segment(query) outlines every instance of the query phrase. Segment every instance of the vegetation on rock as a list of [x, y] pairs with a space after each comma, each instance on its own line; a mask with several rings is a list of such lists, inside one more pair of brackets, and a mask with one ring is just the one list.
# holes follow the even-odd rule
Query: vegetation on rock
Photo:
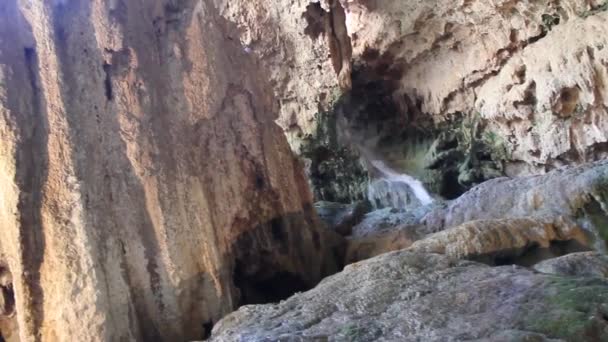
[[308, 174], [316, 200], [344, 203], [351, 203], [365, 199], [365, 191], [368, 178], [367, 173], [360, 160], [358, 153], [346, 145], [339, 142], [337, 128], [337, 115], [335, 111], [342, 99], [335, 100], [330, 111], [320, 112], [315, 117], [317, 125], [313, 133], [306, 136], [301, 147], [301, 156], [308, 160]]

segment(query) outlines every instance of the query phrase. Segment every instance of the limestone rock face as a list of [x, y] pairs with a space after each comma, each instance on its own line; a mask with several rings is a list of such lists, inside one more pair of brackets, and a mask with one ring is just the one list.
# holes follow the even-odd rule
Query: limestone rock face
[[350, 53], [336, 55], [336, 51], [346, 50], [351, 46], [345, 42], [346, 37], [345, 19], [342, 18], [343, 31], [340, 50], [340, 42], [332, 32], [334, 14], [342, 8], [337, 0], [322, 1], [323, 5], [318, 1], [300, 0], [292, 1], [287, 4], [280, 0], [261, 1], [241, 0], [216, 0], [221, 13], [224, 17], [238, 25], [238, 31], [234, 31], [233, 39], [240, 41], [244, 49], [257, 56], [267, 68], [268, 76], [280, 106], [277, 122], [285, 131], [294, 149], [298, 149], [304, 136], [313, 132], [316, 127], [315, 115], [330, 105], [339, 94], [339, 75], [345, 65], [341, 78], [350, 80]]
[[3, 233], [0, 242], [0, 331], [4, 339], [14, 338], [17, 329], [22, 341], [54, 341], [185, 340], [203, 337], [205, 328], [243, 302], [255, 302], [260, 294], [255, 292], [256, 281], [271, 281], [277, 273], [306, 288], [336, 269], [330, 249], [334, 236], [318, 230], [307, 182], [279, 127], [273, 123], [278, 113], [267, 72], [236, 38], [239, 29], [225, 20], [211, 1], [25, 1], [9, 0], [0, 2], [0, 224]]
[[585, 216], [584, 207], [597, 201], [600, 207], [605, 201], [608, 184], [608, 161], [602, 161], [575, 167], [556, 170], [544, 175], [531, 176], [515, 178], [499, 178], [488, 181], [470, 190], [457, 199], [448, 203], [445, 207], [437, 209], [428, 214], [425, 219], [427, 225], [445, 228], [453, 227], [472, 220], [487, 219], [518, 218], [533, 216], [563, 216], [573, 218], [580, 216]]
[[222, 15], [238, 23], [244, 48], [261, 57], [268, 68], [274, 91], [282, 106], [278, 122], [287, 133], [292, 146], [297, 150], [306, 134], [312, 133], [317, 122], [315, 114], [323, 111], [335, 100], [337, 88], [349, 89], [346, 73], [352, 72], [353, 89], [359, 87], [357, 94], [370, 94], [373, 89], [386, 88], [385, 96], [396, 102], [405, 125], [415, 125], [425, 117], [438, 124], [464, 117], [480, 117], [484, 134], [497, 137], [508, 152], [503, 171], [509, 176], [545, 172], [560, 166], [597, 160], [607, 155], [608, 132], [608, 49], [607, 4], [602, 0], [578, 0], [543, 2], [533, 1], [433, 0], [429, 1], [371, 0], [297, 0], [288, 6], [276, 1], [216, 0], [220, 5]]
[[601, 0], [586, 1], [580, 0], [550, 2], [524, 1], [450, 1], [444, 0], [422, 1], [381, 1], [341, 0], [345, 8], [348, 33], [352, 39], [354, 70], [365, 70], [368, 79], [375, 78], [394, 84], [394, 94], [407, 113], [421, 112], [439, 122], [450, 119], [453, 115], [481, 115], [487, 134], [494, 134], [502, 139], [510, 152], [506, 173], [511, 175], [545, 171], [561, 165], [596, 160], [606, 156], [608, 104], [608, 25], [608, 6]]
[[489, 267], [475, 262], [455, 261], [440, 255], [402, 251], [385, 254], [369, 260], [347, 266], [343, 272], [325, 279], [313, 290], [296, 295], [278, 304], [243, 307], [220, 321], [214, 328], [211, 341], [317, 341], [321, 340], [340, 341], [461, 341], [465, 340], [486, 341], [562, 340], [579, 341], [600, 341], [607, 338], [607, 322], [603, 317], [608, 309], [608, 281], [596, 278], [570, 278], [542, 274], [516, 266]]

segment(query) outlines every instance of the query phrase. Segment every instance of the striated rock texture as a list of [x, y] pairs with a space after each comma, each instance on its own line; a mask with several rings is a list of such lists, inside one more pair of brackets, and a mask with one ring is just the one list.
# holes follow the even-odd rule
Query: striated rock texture
[[457, 199], [448, 203], [444, 208], [435, 209], [425, 217], [426, 224], [437, 229], [453, 227], [472, 220], [487, 219], [513, 218], [531, 216], [564, 216], [573, 218], [590, 214], [584, 208], [596, 203], [603, 208], [607, 199], [606, 194], [608, 187], [608, 160], [574, 167], [555, 170], [544, 175], [531, 176], [516, 178], [498, 178], [484, 183], [472, 189]]
[[408, 115], [421, 112], [438, 122], [449, 120], [455, 116], [480, 114], [485, 126], [484, 131], [502, 138], [510, 153], [506, 171], [509, 175], [545, 171], [561, 165], [596, 160], [606, 156], [608, 104], [608, 25], [608, 3], [598, 0], [588, 1], [578, 0], [545, 2], [500, 0], [491, 2], [483, 1], [372, 1], [344, 0], [348, 33], [352, 40], [355, 70], [364, 70], [366, 79], [379, 79], [393, 84], [396, 100]]
[[543, 175], [493, 179], [473, 188], [455, 200], [447, 202], [439, 202], [432, 205], [405, 212], [394, 209], [377, 210], [366, 215], [362, 222], [353, 227], [352, 234], [348, 237], [347, 262], [359, 261], [386, 252], [409, 247], [416, 251], [439, 253], [458, 258], [470, 258], [494, 264], [498, 258], [508, 262], [528, 265], [534, 261], [583, 250], [594, 249], [605, 252], [608, 240], [608, 162], [602, 161], [570, 168], [555, 170]]
[[585, 277], [572, 278], [542, 274], [517, 266], [490, 267], [470, 261], [452, 261], [441, 255], [401, 251], [386, 254], [369, 260], [347, 266], [343, 272], [325, 279], [313, 290], [296, 295], [278, 304], [258, 306], [245, 306], [223, 319], [214, 327], [211, 341], [442, 341], [595, 341], [607, 340], [608, 281], [602, 279]]
[[[221, 3], [222, 15], [238, 23], [241, 40], [256, 54], [261, 56], [270, 73], [274, 92], [282, 105], [278, 122], [287, 133], [292, 147], [298, 151], [304, 137], [313, 132], [319, 120], [315, 114], [327, 110], [337, 97], [337, 89], [352, 89], [355, 96], [371, 103], [378, 97], [384, 108], [395, 106], [394, 114], [401, 128], [418, 128], [428, 121], [439, 132], [468, 118], [479, 119], [479, 136], [491, 137], [489, 145], [503, 154], [474, 167], [468, 181], [480, 182], [503, 172], [510, 176], [546, 172], [560, 166], [592, 161], [607, 157], [608, 129], [608, 26], [608, 2], [601, 0], [514, 1], [450, 0], [415, 1], [385, 0], [302, 0], [291, 2], [289, 6], [273, 1], [217, 1]], [[366, 114], [377, 119], [383, 115], [378, 108]]]
[[211, 1], [144, 1], [85, 0], [26, 1], [8, 0], [0, 2], [0, 227], [0, 331], [4, 339], [14, 339], [18, 333], [22, 341], [79, 341], [160, 340], [177, 341], [201, 338], [210, 325], [241, 303], [256, 302], [267, 297], [255, 286], [278, 277], [289, 280], [294, 288], [305, 289], [336, 268], [331, 249], [334, 237], [318, 230], [306, 178], [275, 121], [277, 111], [267, 73], [235, 38], [239, 29], [225, 20]]
[[238, 29], [231, 38], [239, 41], [252, 54], [258, 56], [267, 69], [272, 88], [280, 105], [277, 123], [284, 129], [293, 148], [299, 150], [303, 138], [314, 131], [316, 125], [315, 116], [327, 109], [338, 98], [340, 85], [345, 88], [350, 87], [351, 55], [350, 40], [346, 33], [345, 14], [338, 0], [326, 0], [318, 1], [300, 0], [292, 1], [287, 4], [279, 0], [262, 1], [240, 0], [216, 0], [221, 13], [228, 20], [237, 23]]
[[519, 219], [485, 220], [470, 221], [461, 225], [429, 236], [421, 240], [415, 242], [407, 249], [415, 252], [438, 253], [453, 258], [477, 259], [491, 263], [512, 263], [530, 265], [540, 260], [554, 256], [559, 256], [577, 249], [581, 250], [590, 249], [588, 236], [583, 229], [574, 223], [562, 218], [548, 219], [519, 218]]

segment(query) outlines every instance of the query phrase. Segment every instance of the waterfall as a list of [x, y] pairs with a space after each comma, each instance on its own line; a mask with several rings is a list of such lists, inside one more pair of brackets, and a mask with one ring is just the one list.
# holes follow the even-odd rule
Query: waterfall
[[420, 205], [426, 205], [433, 202], [432, 198], [420, 181], [406, 174], [399, 173], [389, 167], [383, 162], [379, 160], [373, 160], [369, 162], [379, 173], [381, 177], [369, 183], [368, 190], [368, 198], [374, 207], [391, 207], [403, 209]]
[[420, 181], [409, 175], [397, 172], [384, 163], [372, 150], [369, 146], [374, 146], [378, 144], [378, 135], [372, 138], [354, 134], [346, 119], [341, 113], [336, 120], [339, 134], [339, 139], [357, 150], [368, 166], [369, 171], [375, 170], [376, 179], [370, 180], [368, 187], [367, 196], [374, 208], [378, 209], [388, 207], [400, 209], [408, 209], [426, 205], [432, 203], [433, 199]]

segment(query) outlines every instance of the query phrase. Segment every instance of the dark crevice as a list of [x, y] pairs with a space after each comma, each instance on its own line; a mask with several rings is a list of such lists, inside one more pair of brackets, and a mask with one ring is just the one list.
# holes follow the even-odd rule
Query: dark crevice
[[496, 266], [517, 265], [527, 267], [532, 266], [542, 261], [578, 252], [590, 251], [592, 249], [575, 240], [566, 240], [564, 241], [552, 241], [548, 248], [543, 247], [536, 243], [533, 243], [526, 247], [473, 256], [469, 257], [468, 259], [486, 264], [492, 266]]
[[297, 292], [307, 291], [312, 287], [307, 282], [300, 277], [292, 273], [285, 271], [278, 272], [268, 275], [264, 275], [260, 273], [251, 275], [246, 272], [246, 267], [243, 262], [237, 261], [234, 273], [234, 282], [240, 292], [240, 305], [259, 304], [278, 302], [287, 298]]
[[37, 53], [34, 48], [26, 47], [24, 50], [25, 70], [31, 93], [29, 107], [30, 115], [20, 125], [23, 137], [22, 141], [17, 148], [17, 175], [21, 190], [18, 207], [20, 226], [20, 243], [23, 247], [23, 255], [24, 269], [28, 270], [26, 280], [28, 285], [25, 296], [31, 298], [33, 307], [36, 312], [32, 323], [33, 329], [39, 329], [44, 319], [43, 305], [44, 299], [44, 293], [40, 283], [40, 268], [42, 264], [45, 247], [45, 240], [41, 215], [43, 196], [43, 188], [47, 177], [48, 161], [47, 142], [48, 138], [46, 113], [44, 111], [43, 97], [39, 86], [38, 77], [39, 63]]
[[[341, 270], [345, 246], [343, 240], [337, 235], [315, 229], [318, 223], [314, 218], [313, 207], [305, 207], [304, 212], [284, 215], [274, 218], [250, 228], [241, 227], [244, 223], [240, 223], [234, 228], [243, 232], [236, 240], [232, 248], [235, 252], [232, 276], [234, 286], [238, 291], [238, 306], [245, 305], [277, 302], [287, 298], [297, 292], [306, 291], [314, 287], [319, 280]], [[310, 231], [303, 227], [312, 227]]]
[[108, 101], [112, 101], [114, 97], [113, 93], [111, 75], [111, 64], [104, 62], [103, 66], [103, 70], [105, 74], [104, 84], [105, 92], [105, 97], [106, 97]]
[[275, 241], [282, 242], [286, 241], [286, 237], [283, 229], [283, 223], [281, 218], [276, 218], [272, 220], [271, 221], [271, 230], [273, 238]]
[[307, 26], [304, 31], [305, 34], [309, 36], [313, 39], [317, 39], [322, 34], [325, 32], [325, 22], [327, 14], [321, 7], [320, 3], [310, 3], [307, 7], [305, 13], [301, 16], [307, 21]]
[[0, 266], [0, 316], [11, 316], [15, 311], [15, 296], [12, 283], [12, 277], [10, 272], [7, 267]]
[[201, 339], [204, 340], [208, 339], [211, 335], [212, 330], [214, 325], [213, 321], [208, 321], [202, 324], [202, 334]]

